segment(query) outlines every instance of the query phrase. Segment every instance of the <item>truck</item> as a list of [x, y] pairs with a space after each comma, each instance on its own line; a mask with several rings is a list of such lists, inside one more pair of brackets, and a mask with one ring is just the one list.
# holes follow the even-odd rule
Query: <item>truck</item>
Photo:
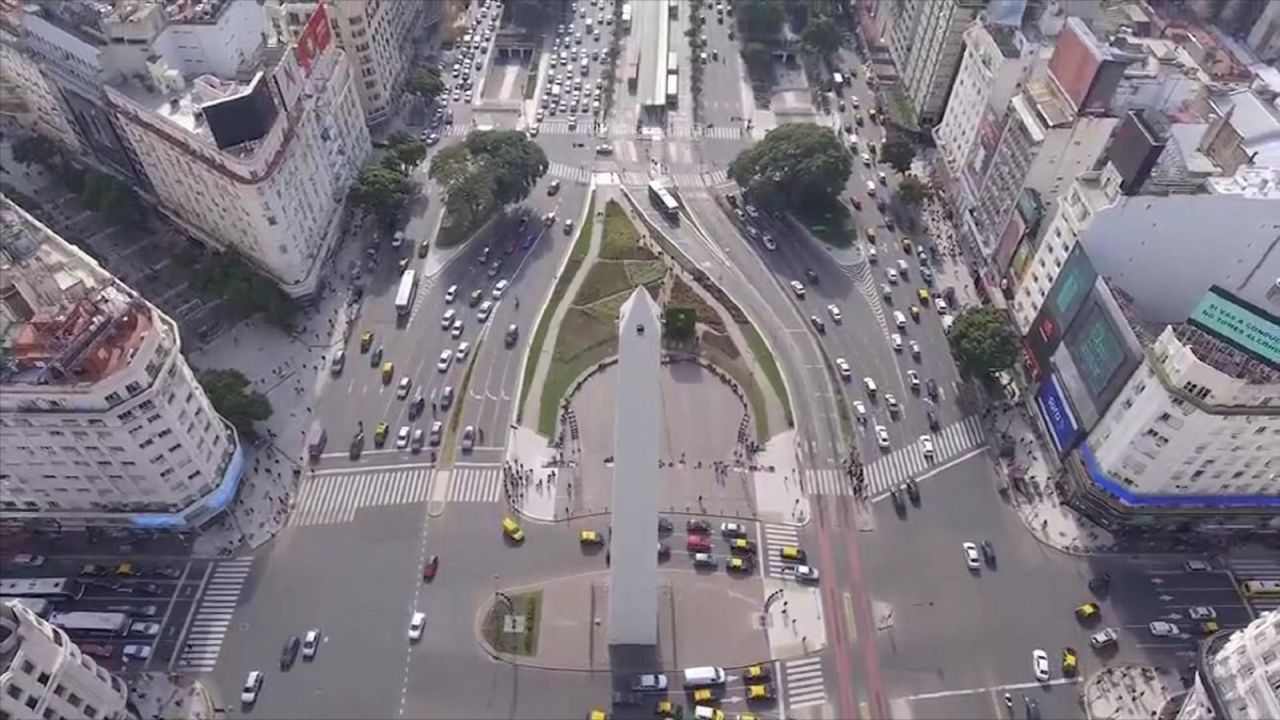
[[128, 615], [118, 612], [92, 612], [74, 611], [72, 612], [54, 612], [48, 622], [70, 633], [105, 635], [123, 635], [127, 632], [132, 621]]

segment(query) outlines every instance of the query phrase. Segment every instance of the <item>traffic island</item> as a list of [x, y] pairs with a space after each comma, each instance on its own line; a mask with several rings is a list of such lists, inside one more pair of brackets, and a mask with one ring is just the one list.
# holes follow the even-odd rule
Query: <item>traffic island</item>
[[542, 606], [542, 592], [537, 590], [507, 594], [499, 591], [492, 598], [482, 628], [484, 641], [492, 651], [505, 655], [532, 657], [537, 655]]

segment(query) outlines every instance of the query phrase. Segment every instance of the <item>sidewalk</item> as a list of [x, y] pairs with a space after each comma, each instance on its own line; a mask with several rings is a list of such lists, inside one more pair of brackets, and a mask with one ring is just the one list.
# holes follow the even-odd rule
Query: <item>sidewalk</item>
[[773, 522], [787, 524], [805, 524], [812, 516], [810, 501], [804, 490], [796, 457], [796, 429], [789, 429], [770, 438], [762, 451], [757, 454], [754, 461], [757, 468], [753, 473], [758, 519], [764, 522]]
[[786, 660], [814, 653], [827, 645], [826, 624], [823, 616], [824, 606], [821, 600], [818, 588], [780, 580], [768, 578], [764, 581], [765, 596], [769, 597], [775, 591], [782, 590], [781, 594], [769, 604], [767, 616], [767, 634], [771, 656], [776, 659]]
[[1106, 668], [1089, 678], [1081, 692], [1087, 715], [1091, 720], [1134, 720], [1160, 717], [1162, 709], [1180, 692], [1178, 678], [1156, 668], [1125, 664]]
[[208, 689], [200, 681], [192, 681], [189, 677], [162, 673], [144, 673], [130, 684], [129, 704], [141, 720], [207, 720], [215, 715], [216, 707]]

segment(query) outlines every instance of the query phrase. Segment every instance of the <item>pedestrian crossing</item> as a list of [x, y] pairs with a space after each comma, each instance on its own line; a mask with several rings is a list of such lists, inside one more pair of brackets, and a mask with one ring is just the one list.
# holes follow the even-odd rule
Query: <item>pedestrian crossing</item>
[[184, 644], [177, 663], [177, 670], [188, 672], [207, 672], [214, 668], [243, 587], [252, 569], [254, 558], [242, 558], [217, 563], [201, 598], [198, 608], [184, 639]]
[[792, 563], [783, 560], [780, 554], [781, 548], [785, 546], [799, 547], [799, 535], [797, 527], [783, 524], [766, 523], [762, 525], [763, 535], [763, 546], [760, 551], [769, 577], [780, 578], [786, 578], [791, 576]]
[[[663, 175], [662, 179], [668, 187], [673, 186], [678, 189], [701, 189], [710, 186], [717, 186], [729, 182], [728, 173], [722, 169], [706, 173], [674, 173]], [[635, 187], [646, 187], [655, 178], [647, 173], [636, 171], [624, 171], [619, 174], [623, 185]]]
[[502, 495], [502, 469], [501, 465], [457, 465], [452, 469], [448, 498], [449, 502], [499, 502]]
[[806, 707], [822, 704], [826, 702], [825, 682], [823, 675], [823, 660], [820, 655], [801, 659], [786, 661], [783, 666], [784, 685], [788, 710], [793, 711]]
[[550, 162], [548, 166], [548, 175], [554, 178], [582, 183], [586, 183], [590, 181], [593, 172], [588, 167], [566, 165], [562, 163], [554, 162]]
[[303, 481], [297, 495], [298, 499], [289, 519], [288, 525], [298, 527], [338, 524], [353, 521], [357, 511], [361, 508], [409, 504], [425, 502], [429, 495], [429, 488], [434, 475], [434, 469], [426, 466], [375, 471], [358, 471], [309, 477]]
[[[950, 459], [985, 443], [980, 417], [975, 415], [947, 426], [932, 436], [935, 450], [934, 458], [928, 459], [922, 454], [919, 441], [884, 456], [865, 466], [866, 495], [874, 500], [900, 483], [917, 476]], [[806, 488], [810, 494], [827, 495], [853, 495], [853, 482], [842, 469], [828, 468], [806, 470]]]
[[[1260, 558], [1228, 558], [1228, 564], [1238, 584], [1242, 584], [1249, 580], [1275, 580], [1280, 581], [1280, 560], [1276, 560]], [[1280, 609], [1280, 596], [1269, 596], [1263, 597], [1255, 596], [1245, 599], [1257, 615], [1258, 614]]]

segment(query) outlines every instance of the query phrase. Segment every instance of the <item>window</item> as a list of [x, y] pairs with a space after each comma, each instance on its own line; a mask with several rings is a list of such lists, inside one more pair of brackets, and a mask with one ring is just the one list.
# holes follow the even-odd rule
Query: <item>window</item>
[[22, 688], [15, 683], [11, 683], [7, 689], [7, 694], [12, 698], [16, 700], [21, 700], [24, 694]]
[[52, 707], [46, 707], [42, 714], [43, 720], [56, 720], [57, 716], [55, 712]]
[[47, 686], [50, 681], [51, 677], [48, 672], [42, 672], [37, 678], [37, 682], [42, 686]]
[[85, 705], [84, 711], [85, 717], [91, 720], [97, 716], [98, 712], [96, 708], [91, 705]]
[[34, 710], [39, 703], [39, 699], [36, 695], [28, 696], [24, 704], [30, 709]]
[[68, 704], [75, 708], [79, 709], [83, 703], [82, 699], [76, 694], [72, 691], [67, 698]]
[[35, 673], [35, 666], [30, 660], [24, 659], [21, 666], [22, 671], [24, 674], [31, 675]]

